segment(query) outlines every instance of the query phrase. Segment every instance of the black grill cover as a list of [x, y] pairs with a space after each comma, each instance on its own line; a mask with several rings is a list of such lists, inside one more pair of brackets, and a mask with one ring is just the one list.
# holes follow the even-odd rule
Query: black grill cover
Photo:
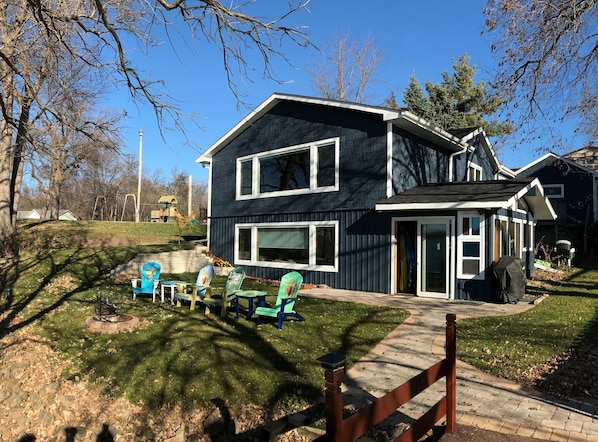
[[503, 256], [494, 267], [494, 276], [493, 280], [494, 290], [493, 298], [496, 303], [517, 303], [525, 295], [526, 277], [524, 263], [521, 259], [510, 256]]

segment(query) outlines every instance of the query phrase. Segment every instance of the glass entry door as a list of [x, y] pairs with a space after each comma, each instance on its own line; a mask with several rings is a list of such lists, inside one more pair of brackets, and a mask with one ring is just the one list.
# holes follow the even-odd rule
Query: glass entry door
[[438, 220], [419, 221], [419, 253], [420, 259], [418, 285], [418, 295], [423, 296], [445, 298], [449, 298], [450, 294], [450, 276], [451, 270], [450, 261], [450, 253], [451, 223], [449, 219], [436, 219]]

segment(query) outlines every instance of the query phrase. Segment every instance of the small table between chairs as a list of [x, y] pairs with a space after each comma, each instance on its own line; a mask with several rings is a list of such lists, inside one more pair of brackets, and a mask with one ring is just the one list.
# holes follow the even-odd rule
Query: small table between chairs
[[164, 298], [165, 296], [164, 291], [165, 287], [170, 289], [170, 298], [171, 304], [174, 304], [174, 299], [175, 291], [178, 286], [186, 287], [189, 283], [185, 281], [162, 281], [160, 282], [161, 290], [161, 301], [164, 302]]
[[240, 291], [236, 293], [235, 302], [235, 318], [239, 318], [239, 298], [243, 299], [247, 299], [248, 303], [248, 310], [247, 319], [251, 318], [254, 313], [254, 299], [257, 299], [257, 306], [266, 306], [265, 298], [268, 294], [266, 292], [253, 290], [247, 290], [245, 291]]

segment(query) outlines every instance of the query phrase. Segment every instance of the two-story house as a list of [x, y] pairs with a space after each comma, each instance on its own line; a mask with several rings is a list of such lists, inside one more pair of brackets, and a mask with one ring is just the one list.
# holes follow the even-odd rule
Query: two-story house
[[492, 264], [504, 255], [516, 255], [530, 263], [533, 258], [533, 229], [538, 219], [554, 219], [554, 213], [537, 179], [512, 180], [500, 172], [509, 170], [500, 165], [487, 138], [481, 129], [447, 132], [406, 111], [302, 96], [274, 94], [205, 151], [196, 161], [209, 165], [208, 246], [213, 253], [244, 267], [249, 275], [276, 280], [290, 269], [301, 272], [306, 283], [325, 284], [335, 288], [386, 293], [405, 293], [450, 299], [490, 299], [492, 291]]

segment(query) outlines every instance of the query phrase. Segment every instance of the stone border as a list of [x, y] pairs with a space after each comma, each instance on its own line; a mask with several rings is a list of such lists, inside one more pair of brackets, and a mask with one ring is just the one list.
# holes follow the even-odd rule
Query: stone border
[[85, 325], [88, 330], [92, 332], [99, 333], [117, 333], [123, 331], [131, 331], [136, 328], [139, 324], [139, 318], [131, 315], [120, 315], [123, 317], [127, 316], [127, 319], [125, 320], [115, 322], [105, 321], [100, 321], [93, 318], [95, 317], [88, 317], [85, 321]]

